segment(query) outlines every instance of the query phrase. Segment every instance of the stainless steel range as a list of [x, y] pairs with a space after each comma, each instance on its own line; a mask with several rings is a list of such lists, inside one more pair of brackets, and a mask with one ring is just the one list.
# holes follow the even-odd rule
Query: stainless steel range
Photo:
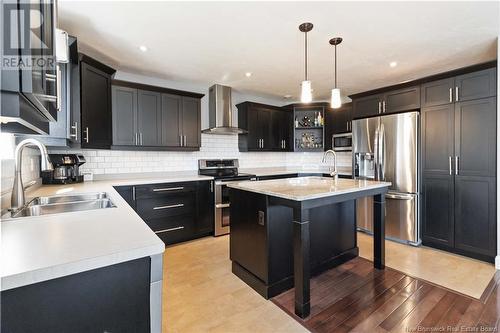
[[215, 236], [218, 236], [228, 234], [230, 230], [230, 212], [229, 189], [226, 185], [232, 182], [247, 181], [255, 181], [257, 176], [250, 174], [239, 173], [238, 169], [239, 164], [237, 159], [201, 159], [199, 162], [199, 174], [214, 177], [215, 181], [215, 201]]

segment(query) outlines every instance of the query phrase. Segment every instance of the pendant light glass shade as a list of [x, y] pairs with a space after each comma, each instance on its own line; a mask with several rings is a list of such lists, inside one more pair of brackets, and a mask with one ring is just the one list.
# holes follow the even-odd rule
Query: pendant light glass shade
[[331, 90], [331, 108], [340, 108], [342, 104], [341, 102], [340, 89], [336, 88], [335, 88]]
[[305, 80], [306, 81], [302, 81], [301, 86], [301, 99], [300, 99], [302, 103], [310, 103], [312, 100], [312, 94], [311, 85], [311, 81]]

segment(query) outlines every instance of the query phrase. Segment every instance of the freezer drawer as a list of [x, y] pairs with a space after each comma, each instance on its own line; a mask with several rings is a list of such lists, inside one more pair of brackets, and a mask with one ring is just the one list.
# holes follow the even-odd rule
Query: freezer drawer
[[[386, 216], [385, 220], [386, 232], [386, 237], [401, 242], [417, 245], [421, 242], [418, 235], [418, 194], [387, 193], [386, 196]], [[373, 197], [362, 198], [357, 200], [357, 227], [361, 230], [373, 233]]]

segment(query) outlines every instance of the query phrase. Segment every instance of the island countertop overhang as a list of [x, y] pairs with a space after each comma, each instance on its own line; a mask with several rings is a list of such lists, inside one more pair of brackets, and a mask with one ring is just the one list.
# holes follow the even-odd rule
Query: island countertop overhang
[[303, 201], [360, 193], [369, 192], [378, 190], [387, 189], [391, 186], [390, 182], [377, 181], [353, 179], [335, 179], [324, 177], [301, 177], [299, 178], [291, 178], [253, 182], [238, 182], [228, 184], [228, 187], [240, 190], [252, 192], [288, 200], [297, 201]]

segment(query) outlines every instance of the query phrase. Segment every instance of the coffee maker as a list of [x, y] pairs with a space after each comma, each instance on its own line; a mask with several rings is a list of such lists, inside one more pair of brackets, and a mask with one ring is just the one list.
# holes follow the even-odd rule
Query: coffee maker
[[79, 167], [85, 163], [85, 159], [83, 155], [73, 154], [49, 154], [49, 159], [53, 166], [53, 171], [46, 171], [42, 172], [42, 184], [65, 184], [78, 183], [83, 182], [83, 175], [80, 174]]

